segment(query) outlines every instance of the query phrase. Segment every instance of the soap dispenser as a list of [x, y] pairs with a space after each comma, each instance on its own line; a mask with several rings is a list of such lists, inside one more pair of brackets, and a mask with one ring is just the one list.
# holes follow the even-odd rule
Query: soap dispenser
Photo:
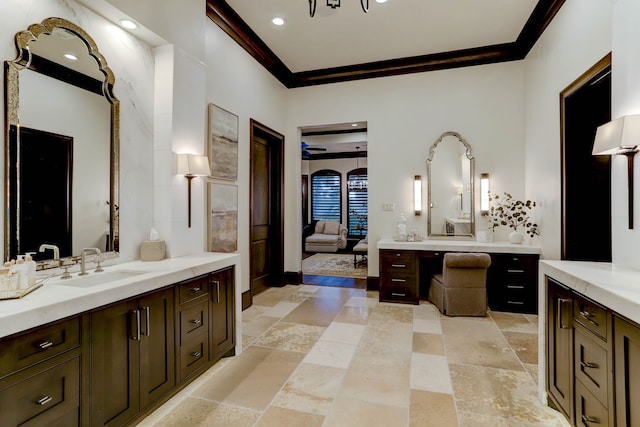
[[32, 252], [27, 252], [25, 258], [25, 262], [27, 274], [28, 282], [28, 286], [34, 285], [36, 281], [36, 263], [31, 256], [36, 253]]

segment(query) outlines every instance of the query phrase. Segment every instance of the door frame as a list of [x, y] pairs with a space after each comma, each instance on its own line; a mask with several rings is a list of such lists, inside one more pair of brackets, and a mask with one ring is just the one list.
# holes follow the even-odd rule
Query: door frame
[[252, 163], [254, 157], [253, 148], [254, 137], [257, 135], [269, 141], [271, 155], [269, 169], [271, 173], [270, 187], [271, 201], [276, 203], [270, 207], [270, 212], [276, 217], [270, 222], [275, 228], [271, 238], [273, 251], [271, 253], [274, 257], [270, 263], [270, 270], [269, 275], [276, 281], [272, 285], [279, 286], [283, 284], [284, 272], [284, 156], [284, 135], [251, 118], [250, 123], [250, 149], [249, 216], [249, 278], [250, 288], [248, 292], [243, 293], [242, 306], [243, 310], [251, 306], [253, 291], [251, 287], [253, 267], [252, 245], [253, 215], [253, 183], [254, 177]]

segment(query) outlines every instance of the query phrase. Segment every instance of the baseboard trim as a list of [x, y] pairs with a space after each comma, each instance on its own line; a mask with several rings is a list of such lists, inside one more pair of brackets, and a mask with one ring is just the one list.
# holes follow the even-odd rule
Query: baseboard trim
[[367, 291], [379, 291], [379, 285], [380, 281], [379, 277], [372, 276], [368, 276], [367, 278], [367, 282], [366, 287]]
[[289, 284], [298, 285], [302, 284], [302, 273], [301, 271], [299, 272], [285, 272], [284, 275], [285, 284]]
[[242, 293], [242, 311], [246, 310], [248, 308], [252, 305], [252, 299], [251, 292], [250, 290]]

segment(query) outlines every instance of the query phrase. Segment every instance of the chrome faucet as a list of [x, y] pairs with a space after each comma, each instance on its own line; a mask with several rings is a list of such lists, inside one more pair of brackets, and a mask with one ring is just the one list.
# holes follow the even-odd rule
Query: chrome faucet
[[101, 253], [100, 249], [96, 248], [83, 248], [81, 251], [81, 270], [79, 274], [80, 276], [87, 275], [86, 268], [86, 257], [87, 253], [91, 253], [92, 252], [96, 254], [96, 255], [100, 255]]
[[47, 249], [49, 249], [53, 251], [54, 259], [53, 257], [54, 261], [55, 261], [59, 260], [60, 256], [59, 252], [59, 248], [55, 245], [51, 244], [41, 244], [39, 248], [39, 252], [43, 252]]

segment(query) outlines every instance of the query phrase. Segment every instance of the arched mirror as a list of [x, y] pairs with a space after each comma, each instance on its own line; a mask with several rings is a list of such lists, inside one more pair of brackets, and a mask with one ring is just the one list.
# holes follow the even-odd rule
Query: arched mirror
[[471, 238], [475, 235], [474, 204], [474, 159], [469, 143], [456, 132], [445, 132], [436, 140], [430, 148], [427, 161], [428, 183], [428, 237], [448, 237]]
[[5, 174], [7, 181], [5, 200], [5, 261], [30, 251], [37, 253], [33, 258], [39, 261], [54, 258], [54, 251], [49, 249], [39, 250], [43, 244], [57, 246], [60, 258], [78, 256], [83, 248], [96, 247], [103, 251], [117, 251], [119, 240], [118, 207], [119, 157], [119, 103], [113, 94], [114, 76], [93, 40], [83, 29], [65, 19], [49, 18], [16, 34], [17, 59], [5, 62], [6, 101], [5, 110]]

